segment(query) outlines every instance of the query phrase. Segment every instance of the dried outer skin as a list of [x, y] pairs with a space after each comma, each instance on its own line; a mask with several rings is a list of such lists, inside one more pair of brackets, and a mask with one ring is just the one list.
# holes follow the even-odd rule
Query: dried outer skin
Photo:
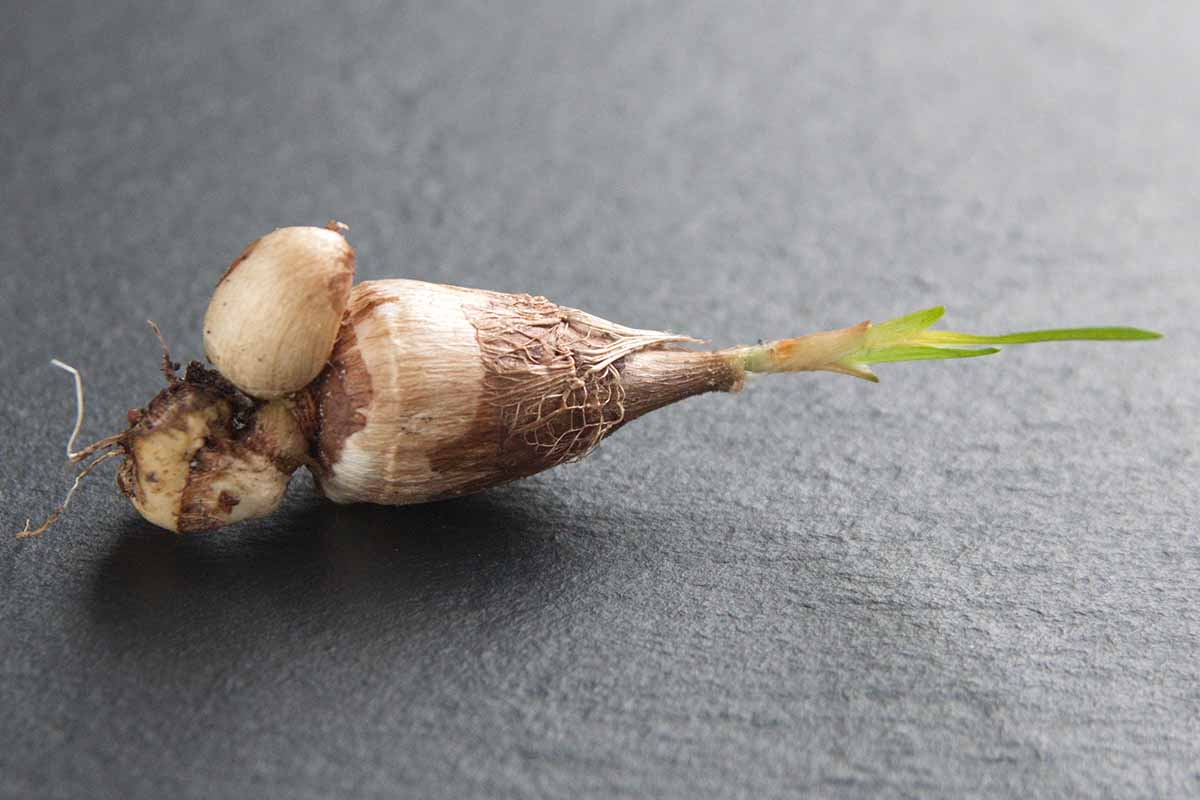
[[291, 227], [278, 229], [250, 244], [225, 272], [213, 294], [204, 321], [204, 344], [207, 357], [234, 386], [252, 397], [270, 399], [301, 390], [321, 372], [331, 352], [349, 296], [354, 273], [354, 251], [341, 234], [333, 230], [311, 227]]
[[601, 439], [627, 419], [626, 392], [620, 368], [631, 354], [695, 340], [660, 332], [629, 329], [574, 309], [559, 306], [542, 297], [504, 295], [485, 304], [466, 306], [464, 311], [474, 327], [485, 368], [484, 394], [486, 402], [499, 413], [501, 426], [509, 438], [517, 439], [551, 465], [584, 457]]
[[337, 502], [368, 502], [399, 505], [456, 496], [519, 478], [587, 454], [603, 437], [641, 413], [701, 391], [737, 388], [742, 372], [721, 354], [677, 350], [690, 337], [627, 328], [538, 297], [497, 293], [407, 280], [370, 281], [355, 287], [329, 366], [309, 390], [317, 427], [314, 472], [323, 494]]

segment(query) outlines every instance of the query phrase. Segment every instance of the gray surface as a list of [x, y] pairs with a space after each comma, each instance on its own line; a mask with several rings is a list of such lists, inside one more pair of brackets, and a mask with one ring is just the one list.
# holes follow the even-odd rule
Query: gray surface
[[583, 463], [468, 500], [408, 510], [337, 509], [312, 499], [301, 481], [276, 520], [182, 540], [143, 525], [104, 477], [85, 487], [71, 516], [40, 541], [0, 540], [0, 794], [56, 797], [733, 796], [1196, 795], [1200, 789], [1200, 580], [1197, 368], [1200, 9], [1194, 4], [1011, 4], [726, 2], [702, 3], [421, 4], [278, 2], [230, 12], [217, 4], [28, 3], [5, 12], [0, 23], [0, 507], [8, 529], [50, 509], [70, 482], [60, 454], [73, 411], [68, 378], [46, 365], [53, 355], [84, 368], [90, 399], [86, 436], [105, 435], [157, 389], [156, 346], [142, 321], [153, 316], [183, 358], [199, 354], [199, 319], [217, 275], [246, 242], [276, 225], [348, 221], [364, 277], [403, 276], [538, 293], [631, 324], [696, 333], [724, 344], [792, 334], [945, 303], [956, 328], [992, 330], [1051, 324], [1132, 323], [1168, 332], [1156, 345], [1047, 345], [968, 363], [882, 366], [880, 387], [829, 375], [763, 380], [738, 397], [706, 396], [636, 423]]

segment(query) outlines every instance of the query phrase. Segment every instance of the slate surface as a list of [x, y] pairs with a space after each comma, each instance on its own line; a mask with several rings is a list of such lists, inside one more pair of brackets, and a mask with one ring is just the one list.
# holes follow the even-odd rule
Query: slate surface
[[46, 364], [58, 356], [84, 369], [90, 399], [85, 436], [100, 437], [158, 390], [151, 316], [184, 358], [199, 354], [199, 321], [217, 275], [248, 241], [277, 225], [348, 221], [364, 278], [399, 276], [538, 293], [629, 324], [688, 332], [731, 345], [947, 304], [954, 327], [987, 331], [1054, 324], [1141, 323], [1169, 334], [1152, 345], [1046, 345], [967, 363], [882, 366], [879, 387], [835, 376], [769, 378], [736, 397], [708, 396], [653, 415], [611, 439], [586, 462], [467, 500], [405, 510], [330, 507], [298, 480], [280, 517], [205, 537], [177, 539], [142, 524], [105, 477], [89, 483], [53, 533], [23, 544], [0, 535], [0, 794], [11, 797], [924, 796], [1179, 796], [1200, 794], [1200, 472], [1197, 413], [1200, 9], [1195, 4], [878, 2], [302, 3], [33, 3], [7, 8], [0, 26], [0, 507], [9, 530], [52, 508], [71, 480], [60, 456], [74, 409], [68, 378]]

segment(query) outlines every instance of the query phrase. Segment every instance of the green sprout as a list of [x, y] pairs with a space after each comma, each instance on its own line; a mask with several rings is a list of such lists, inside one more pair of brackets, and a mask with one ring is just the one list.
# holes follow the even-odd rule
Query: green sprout
[[833, 371], [877, 382], [878, 378], [870, 368], [871, 364], [912, 361], [969, 358], [999, 353], [1001, 349], [992, 345], [1013, 345], [1057, 341], [1142, 341], [1162, 338], [1162, 334], [1138, 328], [1117, 326], [1036, 330], [991, 336], [930, 329], [945, 313], [944, 307], [938, 306], [909, 314], [874, 326], [867, 322], [848, 328], [737, 349], [742, 365], [748, 372], [781, 372], [815, 370]]

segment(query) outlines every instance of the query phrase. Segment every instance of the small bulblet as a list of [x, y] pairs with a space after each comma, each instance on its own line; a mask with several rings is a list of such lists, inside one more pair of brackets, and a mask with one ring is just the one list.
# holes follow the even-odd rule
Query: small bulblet
[[307, 227], [280, 228], [250, 244], [228, 268], [215, 289], [204, 319], [204, 341], [207, 357], [227, 381], [252, 398], [271, 399], [304, 389], [319, 373], [334, 344], [353, 281], [355, 254], [333, 221], [326, 229]]
[[644, 412], [701, 391], [736, 388], [743, 370], [726, 356], [678, 349], [689, 337], [623, 327], [539, 297], [505, 294], [406, 280], [387, 280], [362, 283], [354, 289], [329, 365], [309, 389], [306, 404], [311, 409], [317, 481], [325, 496], [339, 503], [366, 502], [400, 505], [456, 496], [513, 480], [582, 456], [613, 430]]

